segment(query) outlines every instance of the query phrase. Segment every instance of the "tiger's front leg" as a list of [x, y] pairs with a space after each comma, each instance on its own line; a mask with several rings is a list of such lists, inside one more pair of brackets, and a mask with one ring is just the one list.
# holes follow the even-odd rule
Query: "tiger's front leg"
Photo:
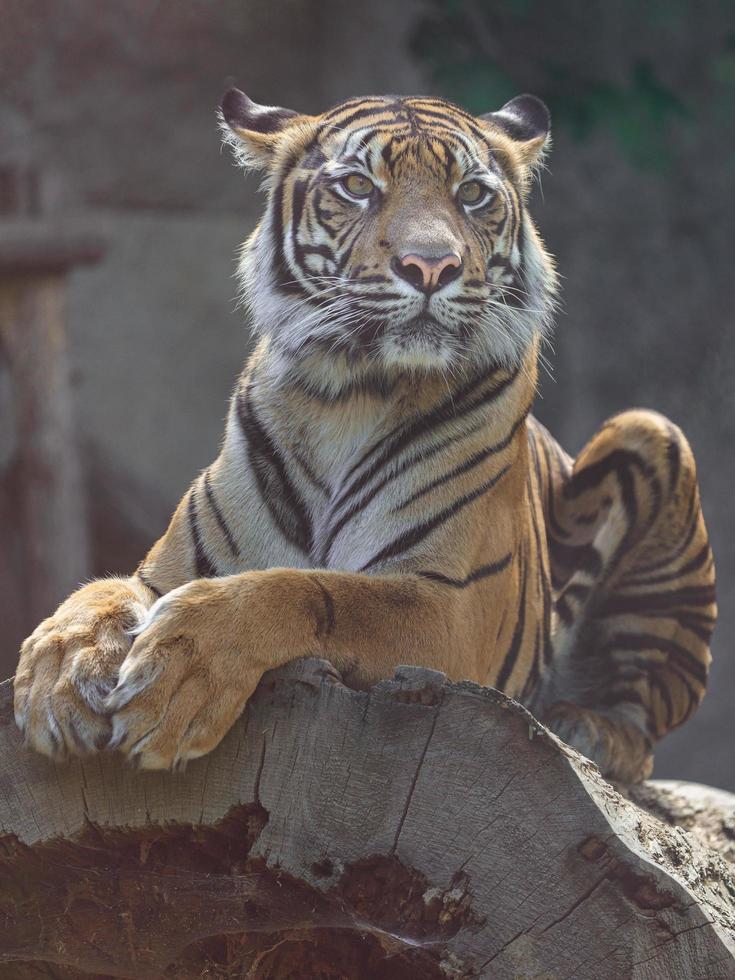
[[411, 575], [372, 576], [356, 573], [286, 569], [272, 569], [192, 582], [163, 597], [152, 609], [120, 672], [120, 682], [106, 703], [114, 718], [111, 748], [118, 748], [143, 769], [172, 768], [212, 750], [235, 722], [264, 672], [296, 658], [311, 655], [325, 656], [357, 686], [368, 685], [391, 673], [397, 663], [427, 664], [466, 677], [476, 671], [468, 664], [469, 649], [461, 640], [469, 617], [460, 611], [459, 602], [442, 600], [436, 587]]
[[30, 747], [58, 761], [69, 755], [83, 755], [105, 747], [111, 732], [104, 701], [117, 682], [119, 668], [133, 643], [130, 633], [140, 622], [156, 596], [136, 576], [94, 581], [73, 593], [53, 615], [44, 620], [23, 644], [14, 684], [16, 721]]
[[151, 551], [160, 564], [157, 584], [152, 583], [141, 568], [132, 576], [96, 580], [78, 589], [49, 617], [43, 621], [23, 644], [14, 681], [15, 719], [29, 746], [58, 761], [70, 755], [86, 755], [105, 748], [112, 733], [105, 701], [118, 682], [118, 672], [133, 643], [133, 634], [163, 589], [171, 589], [194, 577], [196, 571], [182, 555], [186, 556], [185, 503], [180, 505], [168, 530]]
[[654, 742], [689, 718], [704, 696], [710, 659], [709, 640], [716, 620], [714, 565], [701, 509], [693, 455], [683, 434], [665, 418], [649, 411], [629, 411], [610, 420], [581, 452], [570, 471], [556, 449], [547, 522], [558, 619], [554, 642], [554, 660], [532, 709], [565, 740], [596, 761], [606, 776], [631, 784], [651, 775]]

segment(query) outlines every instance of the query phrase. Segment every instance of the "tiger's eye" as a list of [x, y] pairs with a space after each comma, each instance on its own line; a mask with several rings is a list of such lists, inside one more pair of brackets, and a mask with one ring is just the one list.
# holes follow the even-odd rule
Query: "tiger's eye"
[[461, 202], [469, 205], [476, 204], [485, 196], [486, 192], [485, 188], [478, 181], [472, 180], [464, 183], [459, 187], [458, 195]]
[[359, 198], [365, 198], [371, 195], [374, 188], [373, 184], [368, 178], [361, 174], [354, 173], [346, 176], [342, 182], [347, 191], [353, 196]]

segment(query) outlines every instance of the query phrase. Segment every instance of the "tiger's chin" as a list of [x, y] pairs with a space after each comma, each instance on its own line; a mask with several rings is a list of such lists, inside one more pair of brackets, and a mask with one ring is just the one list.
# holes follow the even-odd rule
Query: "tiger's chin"
[[416, 317], [407, 323], [384, 331], [375, 347], [375, 357], [388, 372], [403, 372], [450, 375], [470, 374], [491, 366], [508, 365], [518, 359], [521, 352], [502, 342], [504, 338], [491, 336], [488, 331], [483, 333], [461, 324], [445, 324], [433, 317]]
[[409, 330], [384, 335], [378, 349], [378, 358], [388, 371], [446, 372], [456, 364], [460, 353], [456, 341], [452, 344], [452, 338], [444, 337], [434, 329], [425, 330], [420, 324]]
[[384, 322], [371, 338], [372, 356], [388, 373], [404, 372], [415, 373], [446, 373], [457, 368], [460, 362], [467, 362], [466, 351], [463, 355], [460, 336], [456, 326], [446, 324], [431, 315], [423, 314], [402, 322]]

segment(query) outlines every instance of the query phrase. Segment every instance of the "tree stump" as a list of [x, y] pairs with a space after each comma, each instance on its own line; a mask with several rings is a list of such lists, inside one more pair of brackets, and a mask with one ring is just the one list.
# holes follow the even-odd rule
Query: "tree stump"
[[[18, 980], [33, 978], [291, 978], [525, 978], [601, 980], [735, 977], [735, 884], [729, 862], [701, 840], [727, 850], [735, 838], [735, 796], [647, 783], [628, 800], [600, 778], [595, 766], [555, 738], [523, 708], [495, 690], [449, 681], [439, 672], [405, 667], [367, 692], [348, 689], [325, 661], [305, 660], [265, 676], [242, 717], [218, 749], [180, 774], [136, 773], [113, 754], [57, 766], [25, 749], [12, 720], [10, 683], [0, 689], [0, 976]], [[702, 840], [675, 824], [695, 819], [707, 813]]]

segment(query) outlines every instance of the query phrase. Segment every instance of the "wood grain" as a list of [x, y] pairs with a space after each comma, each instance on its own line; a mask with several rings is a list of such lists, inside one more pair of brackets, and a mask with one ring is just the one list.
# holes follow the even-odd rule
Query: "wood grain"
[[[265, 676], [244, 715], [219, 748], [178, 775], [135, 773], [112, 754], [59, 767], [25, 750], [12, 720], [10, 683], [0, 687], [0, 975], [21, 980], [32, 977], [367, 977], [615, 978], [727, 978], [735, 976], [735, 887], [730, 863], [676, 823], [676, 800], [691, 821], [693, 789], [648, 783], [628, 800], [600, 778], [594, 766], [547, 732], [526, 710], [500, 693], [420, 668], [399, 668], [395, 676], [362, 693], [345, 687], [327, 662], [307, 659]], [[704, 841], [727, 848], [727, 823], [735, 818], [735, 798], [723, 793], [706, 811], [720, 815], [720, 837], [710, 829]]]

